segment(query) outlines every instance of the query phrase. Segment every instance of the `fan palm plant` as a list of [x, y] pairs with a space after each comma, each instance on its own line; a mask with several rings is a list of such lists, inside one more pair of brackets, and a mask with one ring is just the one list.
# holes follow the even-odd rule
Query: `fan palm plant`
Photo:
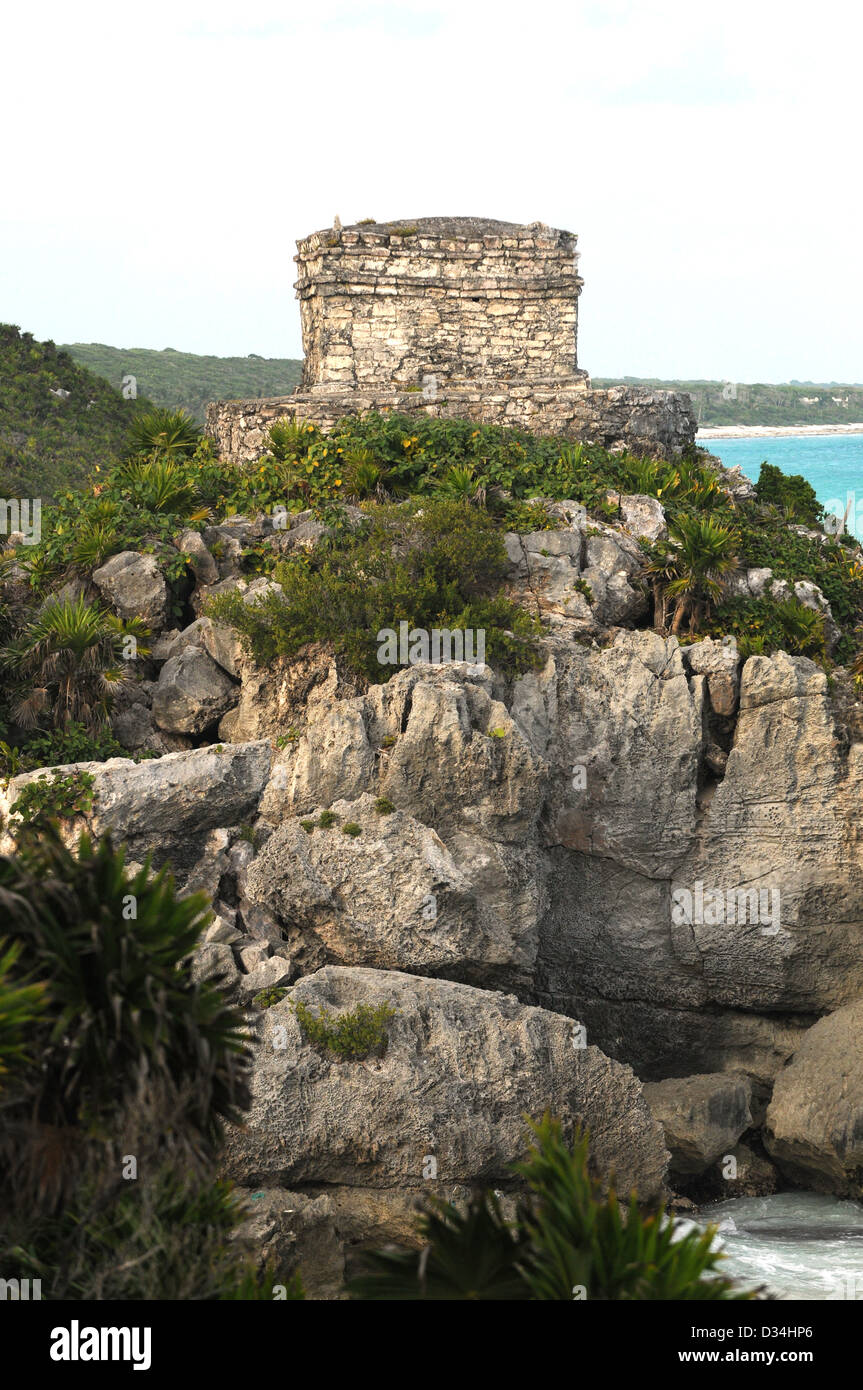
[[294, 461], [304, 457], [308, 450], [310, 443], [319, 436], [316, 427], [301, 420], [293, 419], [276, 420], [270, 427], [267, 436], [267, 449], [277, 461]]
[[702, 618], [722, 596], [724, 580], [739, 567], [735, 552], [738, 537], [731, 529], [706, 516], [681, 513], [669, 526], [669, 533], [678, 546], [674, 561], [675, 576], [665, 585], [665, 595], [677, 600], [671, 627], [672, 634], [677, 636], [687, 618], [690, 633], [696, 631]]
[[45, 720], [56, 728], [77, 720], [93, 733], [106, 722], [114, 694], [130, 677], [122, 662], [127, 638], [135, 637], [137, 656], [147, 654], [145, 625], [138, 618], [125, 622], [81, 597], [48, 603], [0, 653], [0, 668], [15, 680], [18, 689], [11, 703], [12, 718], [24, 728], [33, 728]]
[[134, 453], [141, 456], [149, 456], [164, 459], [182, 459], [193, 455], [201, 440], [203, 431], [186, 411], [155, 408], [135, 416], [130, 425], [130, 437]]
[[477, 478], [474, 465], [452, 465], [434, 484], [440, 496], [450, 499], [484, 505], [486, 500], [486, 487], [482, 479]]
[[182, 516], [188, 520], [203, 520], [210, 514], [207, 507], [195, 507], [198, 496], [196, 483], [181, 461], [168, 457], [161, 457], [157, 454], [150, 458], [132, 459], [118, 469], [115, 478], [116, 485], [135, 506], [154, 513]]

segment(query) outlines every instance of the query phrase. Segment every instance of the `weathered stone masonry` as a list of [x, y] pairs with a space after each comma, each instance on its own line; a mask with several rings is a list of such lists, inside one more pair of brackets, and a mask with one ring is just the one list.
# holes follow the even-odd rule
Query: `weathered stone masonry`
[[376, 409], [523, 426], [530, 430], [656, 454], [672, 455], [694, 439], [695, 421], [688, 396], [620, 387], [594, 392], [586, 372], [577, 368], [576, 343], [580, 280], [575, 235], [537, 223], [525, 226], [473, 218], [432, 218], [404, 224], [361, 224], [314, 233], [298, 243], [296, 289], [300, 302], [305, 360], [301, 387], [290, 397], [214, 403], [208, 408], [207, 429], [223, 456], [239, 462], [256, 457], [263, 449], [267, 427], [277, 418], [294, 417], [313, 420], [327, 430], [343, 416]]

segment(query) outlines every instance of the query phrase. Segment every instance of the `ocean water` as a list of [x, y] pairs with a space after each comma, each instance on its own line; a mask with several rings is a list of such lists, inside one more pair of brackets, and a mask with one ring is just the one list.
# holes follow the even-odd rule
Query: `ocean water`
[[856, 1202], [804, 1192], [788, 1192], [762, 1198], [737, 1198], [703, 1207], [698, 1214], [698, 1224], [718, 1226], [718, 1242], [725, 1257], [721, 1262], [721, 1272], [747, 1288], [762, 1287], [779, 1299], [863, 1301], [863, 1206]]
[[812, 435], [727, 439], [706, 439], [699, 442], [728, 467], [738, 465], [746, 476], [757, 482], [761, 463], [766, 460], [788, 474], [802, 474], [814, 488], [819, 501], [836, 514], [843, 514], [850, 501], [847, 529], [863, 541], [863, 434], [853, 435]]

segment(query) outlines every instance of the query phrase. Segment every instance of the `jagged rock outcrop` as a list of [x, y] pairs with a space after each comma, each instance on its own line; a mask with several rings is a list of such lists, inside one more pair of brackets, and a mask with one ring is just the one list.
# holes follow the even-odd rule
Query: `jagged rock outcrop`
[[[635, 1186], [645, 1199], [661, 1192], [667, 1160], [660, 1124], [652, 1118], [634, 1073], [593, 1048], [573, 1046], [573, 1021], [502, 995], [446, 980], [433, 980], [394, 972], [326, 967], [296, 983], [286, 998], [262, 1013], [251, 1110], [245, 1128], [230, 1132], [223, 1164], [227, 1176], [246, 1185], [339, 1184], [376, 1189], [429, 1190], [427, 1157], [434, 1156], [439, 1185], [513, 1183], [510, 1164], [524, 1154], [525, 1116], [551, 1110], [569, 1128], [576, 1120], [590, 1126], [594, 1169], [607, 1181], [613, 1169], [621, 1193]], [[388, 1022], [388, 1043], [382, 1056], [361, 1061], [339, 1060], [307, 1042], [290, 1002], [339, 1013], [363, 1004], [389, 1003], [397, 1012]]]
[[399, 811], [380, 815], [374, 798], [367, 794], [353, 802], [337, 801], [332, 809], [338, 820], [326, 829], [311, 821], [288, 820], [276, 829], [250, 867], [247, 879], [248, 898], [269, 908], [290, 929], [289, 938], [306, 974], [310, 963], [327, 962], [462, 977], [468, 972], [482, 977], [484, 970], [501, 963], [511, 965], [518, 954], [518, 944], [506, 936], [497, 941], [485, 935], [470, 883], [433, 830]]
[[[182, 878], [208, 864], [214, 849], [208, 843], [209, 832], [219, 827], [238, 825], [253, 818], [270, 771], [272, 750], [267, 741], [237, 745], [214, 746], [169, 754], [163, 757], [136, 763], [127, 759], [114, 758], [101, 763], [77, 763], [53, 769], [63, 775], [82, 769], [93, 778], [93, 808], [87, 820], [95, 835], [111, 830], [117, 840], [126, 844], [128, 859], [142, 861], [151, 851], [156, 866], [169, 861]], [[0, 816], [7, 817], [24, 784], [53, 770], [40, 769], [11, 778], [7, 788], [0, 790]], [[80, 826], [72, 824], [69, 835], [75, 835]]]
[[[633, 623], [645, 616], [648, 606], [645, 588], [641, 579], [644, 557], [634, 537], [641, 533], [642, 513], [637, 506], [630, 511], [633, 533], [588, 523], [584, 508], [576, 503], [545, 504], [551, 516], [563, 523], [558, 530], [541, 530], [527, 535], [507, 534], [504, 539], [510, 566], [510, 594], [557, 635], [594, 634], [608, 627]], [[652, 500], [635, 497], [618, 498], [620, 505]]]
[[801, 1039], [792, 1058], [778, 1074], [766, 1119], [765, 1144], [784, 1176], [794, 1184], [859, 1200], [863, 1195], [863, 1074], [860, 1067], [860, 1050], [863, 1037], [863, 1000], [859, 1000], [819, 1020]]
[[124, 619], [139, 617], [153, 630], [159, 631], [166, 622], [169, 605], [169, 592], [167, 583], [155, 556], [131, 551], [125, 551], [111, 557], [107, 562], [93, 573], [92, 579], [104, 600]]

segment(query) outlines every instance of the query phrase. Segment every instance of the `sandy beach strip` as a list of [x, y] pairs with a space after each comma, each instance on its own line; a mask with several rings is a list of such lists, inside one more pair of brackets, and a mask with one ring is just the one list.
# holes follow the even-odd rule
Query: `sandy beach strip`
[[858, 434], [863, 433], [863, 422], [858, 423], [785, 426], [732, 425], [700, 428], [697, 432], [696, 440], [728, 438], [767, 438], [771, 437]]

